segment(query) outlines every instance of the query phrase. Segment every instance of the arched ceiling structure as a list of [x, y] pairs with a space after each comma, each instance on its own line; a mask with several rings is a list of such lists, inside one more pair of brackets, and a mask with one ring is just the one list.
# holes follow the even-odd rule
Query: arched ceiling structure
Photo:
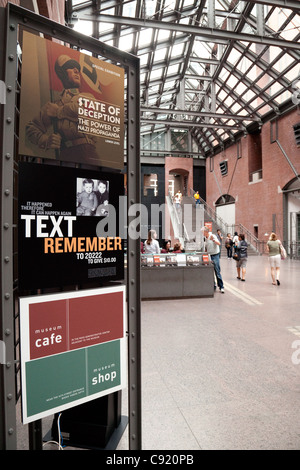
[[[300, 99], [300, 1], [296, 0], [97, 0], [90, 1], [66, 0], [66, 22], [77, 30], [97, 38], [102, 42], [138, 56], [140, 60], [141, 135], [162, 136], [171, 128], [180, 145], [172, 150], [188, 153], [195, 158], [206, 158], [219, 152], [248, 133], [257, 132], [264, 123], [298, 106]], [[185, 136], [187, 144], [185, 148], [180, 147]]]

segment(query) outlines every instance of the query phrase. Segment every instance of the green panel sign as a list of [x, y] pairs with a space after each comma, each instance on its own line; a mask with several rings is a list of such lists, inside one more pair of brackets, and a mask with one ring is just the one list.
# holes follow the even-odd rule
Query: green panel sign
[[27, 387], [26, 391], [27, 397], [27, 412], [29, 416], [57, 407], [61, 406], [83, 397], [86, 396], [86, 392], [85, 349], [75, 351], [51, 356], [26, 363], [26, 381]]
[[120, 385], [121, 376], [120, 363], [120, 341], [114, 341], [93, 347], [87, 349], [88, 379], [88, 393], [92, 394], [104, 391], [114, 386]]
[[61, 354], [54, 355], [32, 361], [26, 363], [26, 381], [27, 413], [29, 417], [56, 408], [64, 407], [73, 402], [95, 394], [106, 391], [121, 384], [120, 340], [110, 342]]

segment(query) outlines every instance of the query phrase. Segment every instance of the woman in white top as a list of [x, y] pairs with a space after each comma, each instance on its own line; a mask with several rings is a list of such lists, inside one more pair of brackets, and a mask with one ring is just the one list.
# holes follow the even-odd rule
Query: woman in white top
[[156, 240], [157, 236], [157, 234], [155, 230], [149, 230], [147, 240], [145, 240], [144, 245], [144, 250], [145, 254], [149, 253], [154, 254], [158, 254], [160, 253], [160, 249], [158, 241]]
[[275, 285], [280, 285], [280, 274], [281, 252], [281, 247], [282, 243], [281, 242], [277, 237], [276, 233], [272, 232], [267, 243], [266, 248], [267, 252], [269, 256], [269, 260], [271, 271], [272, 284]]

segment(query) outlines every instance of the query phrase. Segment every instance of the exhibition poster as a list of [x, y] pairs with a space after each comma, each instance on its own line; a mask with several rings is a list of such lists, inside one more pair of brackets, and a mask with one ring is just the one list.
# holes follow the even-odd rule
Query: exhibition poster
[[124, 69], [79, 51], [24, 31], [23, 36], [21, 87], [19, 142], [19, 153], [22, 155], [52, 159], [68, 162], [84, 163], [104, 167], [122, 169], [124, 165]]
[[126, 384], [126, 342], [125, 313], [125, 286], [111, 287], [20, 298], [20, 330], [22, 397], [22, 420], [25, 424], [125, 388]]
[[20, 162], [19, 166], [18, 227], [18, 275], [20, 291], [27, 290], [78, 285], [88, 287], [96, 280], [99, 286], [108, 280], [124, 280], [124, 259], [123, 240], [119, 235], [119, 211], [120, 197], [124, 192], [124, 175], [117, 173], [110, 173], [51, 165]]

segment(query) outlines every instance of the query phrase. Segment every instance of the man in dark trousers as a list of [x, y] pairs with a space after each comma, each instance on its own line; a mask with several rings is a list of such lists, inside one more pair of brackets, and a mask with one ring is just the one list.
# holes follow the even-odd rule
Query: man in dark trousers
[[[214, 268], [217, 284], [221, 293], [224, 293], [224, 286], [222, 277], [221, 273], [220, 262], [220, 242], [218, 239], [218, 237], [210, 232], [207, 226], [204, 226], [201, 230], [205, 238], [205, 242], [206, 252], [210, 255]], [[216, 290], [216, 284], [215, 287]]]

